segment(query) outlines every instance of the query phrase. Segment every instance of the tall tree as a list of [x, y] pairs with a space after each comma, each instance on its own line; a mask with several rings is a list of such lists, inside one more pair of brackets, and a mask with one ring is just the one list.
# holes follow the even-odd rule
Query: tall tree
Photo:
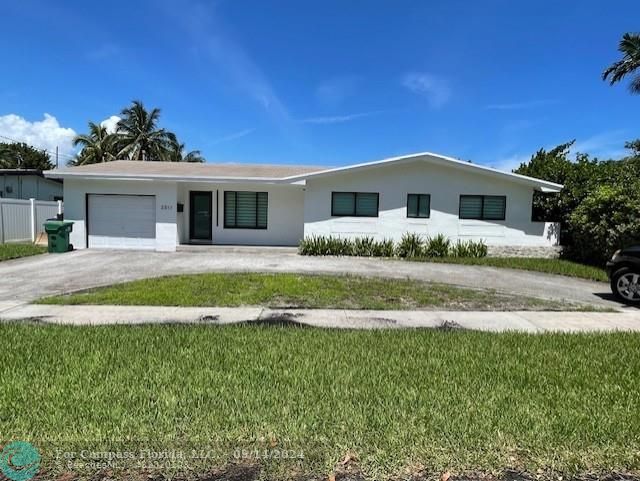
[[170, 134], [172, 139], [170, 141], [171, 145], [170, 152], [170, 156], [169, 160], [173, 162], [183, 162], [202, 163], [206, 161], [199, 150], [195, 150], [187, 152], [185, 152], [185, 144], [179, 142], [177, 138], [174, 134]]
[[38, 150], [24, 143], [0, 143], [0, 168], [7, 169], [31, 169], [48, 170], [54, 167], [47, 152], [43, 150]]
[[81, 146], [82, 150], [78, 154], [72, 165], [82, 165], [112, 161], [117, 159], [117, 137], [113, 134], [109, 134], [106, 128], [93, 122], [89, 122], [89, 133], [76, 136], [73, 141], [74, 146]]
[[[536, 152], [527, 163], [522, 163], [518, 168], [514, 170], [515, 173], [545, 180], [561, 184], [565, 183], [569, 174], [572, 170], [572, 164], [568, 157], [570, 149], [576, 140], [562, 144], [550, 150], [541, 149]], [[535, 191], [533, 197], [533, 211], [532, 216], [534, 220], [558, 221], [563, 220], [565, 213], [560, 202], [558, 194], [547, 194]]]
[[134, 100], [130, 106], [122, 110], [121, 114], [123, 118], [117, 123], [119, 151], [119, 158], [126, 158], [132, 160], [142, 160], [163, 161], [170, 160], [172, 149], [172, 134], [166, 130], [158, 127], [158, 123], [160, 115], [160, 109], [154, 108], [150, 111], [146, 110], [142, 102]]
[[634, 75], [629, 86], [631, 93], [640, 94], [640, 34], [625, 33], [619, 45], [618, 49], [623, 55], [622, 59], [615, 62], [604, 71], [602, 76], [604, 80], [609, 80], [610, 84], [612, 85], [620, 81], [628, 75]]
[[636, 139], [636, 140], [626, 142], [625, 144], [625, 148], [631, 151], [632, 156], [635, 157], [640, 157], [640, 139]]

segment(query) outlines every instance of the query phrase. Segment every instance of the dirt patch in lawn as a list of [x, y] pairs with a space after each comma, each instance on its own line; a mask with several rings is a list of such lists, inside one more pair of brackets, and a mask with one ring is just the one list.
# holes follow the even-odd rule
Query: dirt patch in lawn
[[[367, 476], [353, 461], [346, 464], [341, 463], [329, 474], [307, 474], [296, 471], [271, 477], [260, 464], [250, 463], [234, 463], [202, 473], [178, 474], [167, 474], [143, 471], [114, 472], [110, 470], [104, 470], [91, 474], [80, 474], [68, 471], [55, 475], [41, 471], [32, 481], [230, 481], [375, 481], [380, 481], [377, 477]], [[508, 468], [499, 473], [474, 472], [454, 474], [448, 471], [443, 473], [407, 469], [402, 475], [385, 479], [384, 481], [577, 481], [640, 481], [640, 476], [636, 473], [624, 473], [618, 472], [569, 474], [552, 471], [538, 470], [535, 474]], [[0, 481], [4, 479], [0, 474]]]

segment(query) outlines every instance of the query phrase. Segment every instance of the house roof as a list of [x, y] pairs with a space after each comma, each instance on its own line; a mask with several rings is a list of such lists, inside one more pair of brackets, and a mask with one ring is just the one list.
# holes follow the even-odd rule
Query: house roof
[[429, 152], [422, 152], [370, 162], [334, 168], [288, 165], [249, 164], [175, 163], [171, 162], [131, 161], [122, 160], [104, 163], [73, 167], [45, 172], [46, 177], [59, 178], [77, 177], [81, 178], [148, 179], [187, 181], [238, 181], [284, 183], [300, 183], [313, 178], [330, 176], [370, 169], [388, 165], [420, 161], [443, 165], [505, 180], [527, 185], [544, 192], [560, 192], [562, 185], [530, 177], [503, 171]]
[[22, 169], [19, 168], [15, 169], [0, 169], [0, 175], [25, 175], [23, 176], [33, 175], [43, 177], [43, 172], [38, 169]]
[[410, 162], [421, 161], [432, 163], [475, 172], [481, 174], [487, 175], [518, 183], [529, 185], [543, 192], [559, 192], [563, 187], [563, 185], [554, 183], [531, 177], [509, 172], [503, 171], [489, 167], [429, 152], [423, 152], [419, 153], [411, 154], [381, 160], [328, 169], [321, 171], [308, 173], [290, 177], [287, 180], [291, 181], [336, 175], [347, 172], [365, 170], [392, 164], [396, 165]]
[[61, 180], [53, 178], [46, 178], [44, 175], [42, 170], [36, 169], [0, 169], [0, 176], [34, 176], [42, 178], [46, 181], [51, 182], [61, 183]]
[[275, 165], [263, 164], [213, 163], [163, 162], [119, 160], [110, 162], [100, 163], [47, 171], [46, 176], [59, 178], [72, 177], [100, 177], [123, 178], [153, 178], [171, 180], [254, 180], [275, 181], [290, 177], [326, 170], [326, 167], [317, 167], [293, 165]]

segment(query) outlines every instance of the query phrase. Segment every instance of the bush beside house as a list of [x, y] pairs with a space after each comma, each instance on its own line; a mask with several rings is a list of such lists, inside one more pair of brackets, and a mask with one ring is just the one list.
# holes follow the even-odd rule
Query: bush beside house
[[430, 257], [469, 257], [478, 258], [487, 256], [487, 245], [482, 241], [459, 241], [454, 244], [442, 234], [428, 238], [407, 232], [397, 244], [388, 239], [378, 240], [368, 236], [352, 239], [329, 236], [313, 236], [304, 238], [299, 245], [299, 251], [300, 255], [319, 256], [347, 256], [380, 257], [419, 258]]

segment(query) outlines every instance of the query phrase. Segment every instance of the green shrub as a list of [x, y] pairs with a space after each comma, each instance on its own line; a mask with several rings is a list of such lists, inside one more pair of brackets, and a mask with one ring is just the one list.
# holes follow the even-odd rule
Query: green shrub
[[379, 257], [393, 257], [395, 254], [395, 243], [390, 239], [384, 239], [375, 243], [374, 250], [374, 256]]
[[353, 248], [353, 243], [349, 239], [336, 237], [330, 237], [329, 254], [327, 255], [343, 256], [347, 256], [354, 255]]
[[369, 236], [352, 239], [329, 236], [312, 236], [304, 238], [299, 245], [299, 253], [302, 255], [329, 256], [396, 257], [407, 258], [430, 257], [485, 257], [487, 253], [487, 247], [483, 241], [459, 241], [452, 246], [448, 238], [441, 234], [425, 240], [421, 235], [412, 233], [405, 233], [400, 242], [396, 245], [393, 240], [387, 239], [376, 241], [373, 237]]
[[619, 186], [604, 185], [594, 189], [570, 215], [570, 225], [573, 235], [573, 245], [567, 247], [565, 255], [573, 259], [602, 266], [617, 249], [640, 242], [640, 181]]
[[468, 241], [462, 241], [458, 240], [456, 243], [451, 246], [449, 254], [452, 257], [469, 257], [469, 245]]
[[451, 244], [449, 239], [442, 234], [439, 234], [434, 237], [432, 237], [427, 240], [423, 255], [427, 257], [448, 257]]
[[311, 236], [303, 239], [299, 245], [299, 254], [304, 255], [324, 256], [331, 255], [352, 255], [352, 246], [349, 240], [331, 236]]
[[463, 241], [458, 240], [455, 244], [452, 245], [449, 252], [449, 256], [453, 257], [468, 258], [477, 258], [486, 257], [488, 250], [487, 246], [482, 240], [478, 241], [469, 240]]
[[356, 256], [370, 257], [375, 256], [375, 246], [376, 242], [373, 237], [366, 236], [364, 237], [358, 237], [353, 241], [352, 254]]
[[468, 240], [468, 257], [479, 258], [486, 257], [488, 253], [488, 248], [482, 239], [478, 241]]
[[411, 233], [404, 233], [397, 247], [396, 252], [397, 256], [404, 258], [419, 257], [423, 256], [425, 244], [423, 237], [417, 234]]

